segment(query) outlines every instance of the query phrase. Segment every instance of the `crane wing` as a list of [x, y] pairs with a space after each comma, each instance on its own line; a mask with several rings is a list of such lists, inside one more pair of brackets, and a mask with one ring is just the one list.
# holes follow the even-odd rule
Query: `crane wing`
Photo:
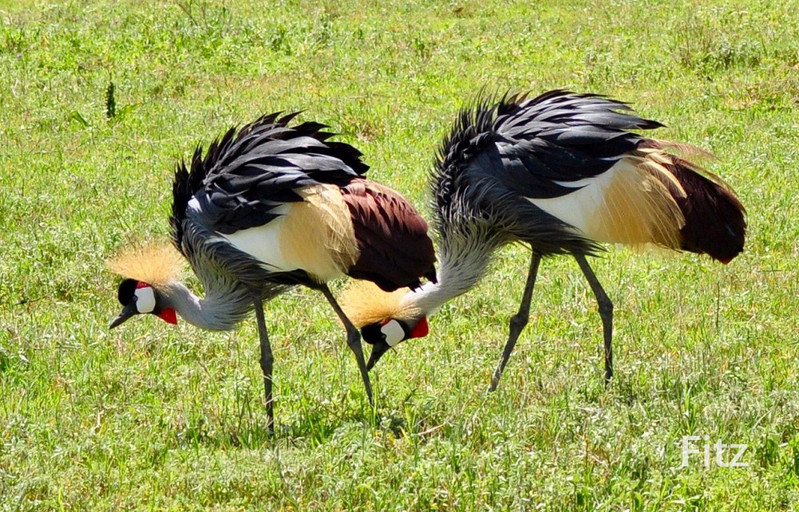
[[361, 161], [361, 152], [347, 144], [328, 140], [333, 134], [323, 131], [325, 125], [308, 122], [289, 127], [289, 123], [296, 113], [280, 117], [278, 112], [263, 117], [239, 129], [232, 128], [219, 139], [212, 143], [204, 157], [199, 146], [192, 157], [189, 170], [183, 162], [177, 167], [173, 187], [173, 208], [171, 222], [175, 245], [180, 249], [183, 235], [183, 221], [186, 217], [188, 208], [194, 208], [202, 212], [202, 221], [210, 230], [224, 234], [266, 224], [279, 215], [276, 210], [281, 204], [302, 201], [297, 189], [320, 184], [343, 185], [366, 172], [369, 167]]
[[[463, 111], [440, 151], [432, 182], [439, 233], [468, 229], [471, 218], [489, 225], [493, 237], [524, 240], [534, 245], [542, 255], [567, 252], [589, 254], [599, 250], [598, 241], [613, 242], [612, 238], [594, 232], [588, 224], [597, 218], [596, 212], [606, 205], [602, 178], [645, 139], [629, 129], [651, 129], [662, 125], [634, 116], [626, 104], [589, 94], [580, 95], [562, 91], [551, 91], [530, 100], [524, 95], [505, 96], [497, 102], [485, 98]], [[665, 214], [657, 208], [654, 223], [659, 224], [667, 217], [680, 222], [673, 201], [669, 200]], [[573, 194], [587, 188], [589, 193], [577, 199]], [[658, 190], [659, 196], [668, 196], [668, 190]], [[635, 205], [640, 203], [624, 200], [623, 205]], [[613, 218], [620, 217], [614, 209]]]
[[474, 174], [487, 173], [511, 190], [527, 198], [552, 198], [568, 194], [584, 185], [581, 181], [601, 175], [641, 143], [642, 137], [628, 130], [635, 129], [651, 129], [662, 127], [660, 123], [637, 117], [626, 104], [595, 95], [579, 95], [561, 91], [552, 91], [532, 99], [526, 99], [522, 96], [509, 96], [493, 107], [496, 113], [487, 132], [492, 134], [490, 141], [477, 151], [469, 169]]
[[495, 103], [484, 99], [471, 109], [464, 110], [441, 150], [434, 175], [433, 188], [440, 225], [462, 220], [465, 212], [480, 212], [512, 237], [531, 242], [541, 254], [564, 252], [585, 253], [591, 250], [590, 242], [637, 244], [652, 243], [670, 248], [705, 252], [724, 262], [742, 250], [745, 225], [742, 206], [727, 185], [692, 163], [667, 151], [686, 148], [702, 153], [696, 148], [648, 138], [633, 131], [659, 128], [662, 124], [636, 116], [627, 104], [596, 95], [552, 91], [529, 100], [525, 95], [505, 96]]

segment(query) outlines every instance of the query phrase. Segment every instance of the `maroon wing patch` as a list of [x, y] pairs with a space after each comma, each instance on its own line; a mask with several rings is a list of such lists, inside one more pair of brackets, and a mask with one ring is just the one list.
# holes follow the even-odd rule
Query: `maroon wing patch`
[[357, 177], [340, 190], [349, 209], [359, 250], [358, 260], [347, 272], [351, 277], [373, 281], [383, 290], [390, 291], [403, 287], [417, 288], [422, 277], [435, 282], [435, 256], [432, 242], [427, 234], [428, 225], [412, 205], [393, 189]]

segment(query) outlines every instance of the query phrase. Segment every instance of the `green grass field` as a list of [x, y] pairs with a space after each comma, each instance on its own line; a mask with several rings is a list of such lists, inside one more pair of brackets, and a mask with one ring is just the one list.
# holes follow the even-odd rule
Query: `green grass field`
[[[57, 2], [0, 0], [0, 510], [538, 510], [799, 510], [799, 192], [799, 4], [797, 0], [465, 2], [359, 2], [351, 0], [245, 2], [96, 0]], [[335, 315], [320, 295], [300, 288], [268, 304], [266, 313], [275, 355], [277, 436], [267, 436], [254, 319], [233, 333], [211, 333], [143, 317], [110, 332], [107, 324], [118, 312], [115, 277], [103, 262], [130, 241], [166, 238], [173, 168], [196, 146], [264, 112], [303, 109], [301, 119], [325, 122], [364, 152], [373, 179], [397, 188], [430, 217], [425, 185], [433, 154], [458, 111], [484, 87], [489, 91], [566, 89], [602, 93], [631, 102], [641, 114], [667, 124], [656, 136], [700, 145], [719, 156], [706, 166], [732, 184], [749, 211], [746, 252], [726, 267], [690, 254], [639, 253], [614, 247], [593, 266], [616, 306], [616, 378], [607, 389], [602, 380], [601, 327], [595, 301], [572, 258], [544, 261], [530, 319], [496, 393], [485, 392], [523, 288], [529, 252], [519, 245], [502, 250], [485, 281], [432, 317], [430, 337], [402, 344], [371, 372], [378, 404], [373, 413]], [[699, 436], [693, 445], [746, 444], [742, 467], [722, 467], [695, 454], [681, 468], [683, 436]]]

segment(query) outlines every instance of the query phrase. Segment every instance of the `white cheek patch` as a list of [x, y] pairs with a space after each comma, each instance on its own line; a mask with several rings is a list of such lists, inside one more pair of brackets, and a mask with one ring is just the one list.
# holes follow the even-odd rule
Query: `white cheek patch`
[[137, 288], [135, 292], [136, 300], [136, 308], [139, 313], [150, 313], [155, 309], [156, 303], [154, 291], [151, 287], [147, 286], [141, 288]]
[[391, 320], [381, 327], [381, 331], [385, 337], [387, 344], [392, 347], [395, 346], [405, 339], [405, 332], [397, 320]]

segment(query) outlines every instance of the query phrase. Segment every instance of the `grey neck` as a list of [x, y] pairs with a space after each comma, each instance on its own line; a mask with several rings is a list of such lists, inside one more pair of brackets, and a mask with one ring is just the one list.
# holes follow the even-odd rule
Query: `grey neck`
[[182, 282], [174, 282], [169, 285], [168, 289], [162, 292], [163, 298], [163, 306], [172, 308], [187, 322], [198, 327], [211, 330], [231, 330], [245, 317], [253, 306], [252, 298], [247, 293], [230, 293], [226, 294], [212, 293], [201, 299], [190, 290]]
[[425, 312], [427, 316], [431, 315], [441, 306], [448, 301], [470, 290], [484, 276], [494, 250], [501, 244], [499, 240], [489, 240], [484, 243], [471, 243], [474, 239], [464, 238], [456, 240], [450, 240], [440, 245], [440, 260], [436, 283], [425, 283], [420, 289], [410, 292], [403, 297], [402, 301], [414, 305]]

